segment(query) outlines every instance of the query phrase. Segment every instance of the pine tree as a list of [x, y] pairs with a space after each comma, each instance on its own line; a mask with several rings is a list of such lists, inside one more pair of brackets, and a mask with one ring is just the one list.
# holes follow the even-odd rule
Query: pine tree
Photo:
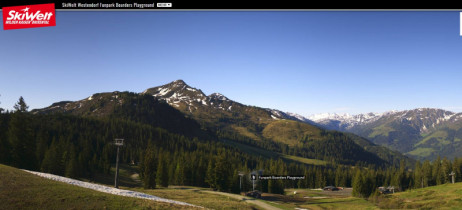
[[26, 113], [28, 107], [21, 96], [19, 100], [15, 106], [16, 112], [12, 115], [9, 126], [9, 133], [8, 131], [9, 142], [11, 146], [11, 151], [12, 163], [15, 167], [28, 169], [35, 170], [37, 163], [35, 153], [35, 141], [32, 135], [32, 130], [30, 126], [30, 120]]
[[325, 180], [323, 176], [322, 172], [320, 168], [316, 168], [315, 184], [315, 188], [321, 188], [325, 187], [325, 183], [324, 179]]
[[[269, 181], [268, 179], [268, 191], [269, 193], [278, 194], [284, 194], [284, 190], [283, 181], [281, 180], [274, 180], [270, 179]], [[279, 161], [271, 161], [270, 168], [270, 174], [283, 175], [284, 173], [282, 167], [281, 160], [277, 160]]]
[[452, 171], [452, 164], [445, 156], [442, 161], [441, 170], [441, 174], [443, 183], [450, 183], [451, 181], [451, 179], [449, 175]]
[[455, 176], [456, 182], [457, 182], [461, 180], [462, 180], [461, 177], [462, 161], [462, 159], [460, 159], [456, 157], [453, 162], [452, 170], [454, 171], [456, 178]]
[[215, 189], [216, 187], [216, 180], [214, 168], [214, 162], [213, 164], [212, 158], [210, 158], [208, 164], [206, 175], [205, 181], [210, 187], [211, 188]]
[[[279, 159], [276, 164], [277, 173], [283, 175], [289, 174], [287, 172], [287, 170], [285, 167], [285, 165], [282, 160], [283, 159]], [[284, 195], [284, 181], [282, 180], [277, 180], [277, 191], [275, 193]]]
[[408, 187], [409, 181], [407, 176], [406, 169], [405, 161], [403, 160], [401, 160], [400, 163], [400, 167], [398, 172], [397, 175], [396, 179], [398, 179], [398, 181], [397, 186], [402, 190], [406, 190]]
[[[4, 109], [0, 107], [0, 115], [4, 110]], [[1, 105], [1, 101], [0, 103]], [[0, 96], [1, 96], [1, 95], [0, 94]]]
[[429, 160], [425, 160], [422, 166], [423, 185], [423, 187], [429, 187], [432, 181], [432, 167]]
[[158, 165], [157, 169], [156, 182], [162, 186], [163, 187], [168, 187], [168, 179], [169, 181], [168, 172], [168, 167], [165, 162], [164, 158], [164, 154], [160, 154], [158, 158]]
[[19, 99], [19, 100], [14, 106], [15, 111], [18, 112], [23, 112], [23, 113], [28, 111], [29, 106], [26, 104], [24, 99], [21, 95]]
[[420, 163], [420, 161], [417, 161], [416, 164], [414, 172], [414, 188], [423, 188], [424, 186], [424, 176], [423, 169]]
[[67, 177], [74, 178], [78, 178], [80, 176], [79, 171], [77, 159], [75, 157], [71, 157], [68, 164], [67, 165], [65, 171], [65, 176]]
[[238, 172], [238, 171], [236, 168], [233, 173], [233, 176], [232, 176], [230, 189], [232, 193], [234, 193], [239, 194], [240, 192], [240, 184], [239, 182], [240, 178]]
[[0, 163], [6, 164], [10, 164], [11, 152], [10, 144], [9, 140], [6, 136], [8, 128], [7, 124], [6, 115], [0, 113]]
[[174, 175], [175, 177], [175, 184], [180, 186], [184, 185], [184, 167], [183, 162], [181, 159], [177, 164]]
[[157, 162], [155, 158], [154, 149], [154, 148], [149, 141], [148, 147], [145, 152], [143, 163], [144, 168], [143, 172], [144, 186], [145, 189], [152, 189], [156, 188], [156, 174]]
[[59, 147], [57, 139], [53, 139], [49, 149], [47, 150], [45, 154], [44, 159], [42, 162], [41, 171], [58, 175], [63, 175], [64, 173], [64, 167], [61, 160], [62, 155], [62, 151]]
[[216, 188], [220, 191], [228, 191], [229, 185], [230, 172], [229, 171], [231, 167], [224, 152], [222, 152], [218, 157], [215, 166], [215, 168]]
[[377, 176], [374, 171], [370, 170], [368, 174], [367, 172], [365, 178], [364, 176], [365, 183], [363, 191], [365, 197], [368, 197], [374, 193], [376, 188], [377, 188], [375, 177]]
[[354, 178], [353, 179], [353, 188], [352, 195], [356, 197], [365, 197], [364, 193], [363, 192], [365, 186], [364, 179], [364, 178], [360, 170], [358, 169], [355, 174]]
[[403, 183], [402, 182], [402, 173], [400, 173], [400, 170], [395, 170], [392, 176], [391, 182], [391, 186], [395, 187], [395, 189], [399, 189], [401, 188]]
[[435, 185], [439, 185], [444, 183], [444, 177], [442, 175], [441, 159], [439, 155], [436, 160], [433, 163], [433, 168], [432, 175], [434, 182]]
[[338, 166], [335, 171], [335, 185], [337, 186], [346, 187], [346, 174], [344, 170], [339, 166]]

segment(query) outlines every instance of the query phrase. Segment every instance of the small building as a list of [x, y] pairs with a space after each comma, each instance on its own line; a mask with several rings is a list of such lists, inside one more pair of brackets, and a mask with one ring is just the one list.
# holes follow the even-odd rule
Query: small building
[[244, 194], [247, 196], [257, 198], [261, 198], [261, 193], [258, 191], [251, 191]]
[[395, 186], [389, 186], [387, 187], [379, 187], [378, 190], [380, 194], [390, 194], [395, 192], [397, 190], [393, 187]]
[[325, 191], [338, 191], [339, 189], [337, 187], [331, 186], [327, 186], [322, 189]]

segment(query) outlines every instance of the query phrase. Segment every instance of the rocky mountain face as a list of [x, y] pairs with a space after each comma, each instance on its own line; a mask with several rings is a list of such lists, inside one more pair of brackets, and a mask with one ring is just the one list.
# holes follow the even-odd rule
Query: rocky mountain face
[[373, 113], [354, 115], [325, 114], [319, 115], [315, 115], [307, 117], [326, 129], [351, 132], [369, 139], [373, 142], [382, 145], [420, 159], [434, 159], [439, 155], [451, 158], [461, 155], [456, 150], [456, 148], [462, 148], [462, 125], [462, 113], [456, 113], [440, 109], [424, 108], [402, 111], [393, 111], [382, 113]]
[[252, 106], [248, 106], [234, 101], [219, 93], [213, 93], [207, 96], [199, 89], [194, 88], [188, 85], [182, 80], [177, 80], [168, 84], [156, 87], [150, 88], [142, 92], [142, 94], [151, 95], [157, 98], [165, 101], [172, 106], [192, 115], [204, 115], [206, 111], [208, 116], [214, 118], [219, 116], [216, 115], [226, 115], [232, 113], [234, 117], [243, 117], [254, 118], [259, 121], [266, 120], [289, 119], [294, 120], [298, 120], [297, 118], [278, 110], [268, 108], [264, 109]]

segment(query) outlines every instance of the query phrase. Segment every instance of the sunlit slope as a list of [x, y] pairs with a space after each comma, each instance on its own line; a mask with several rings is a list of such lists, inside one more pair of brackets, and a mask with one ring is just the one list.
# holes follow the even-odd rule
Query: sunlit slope
[[453, 184], [447, 184], [430, 187], [403, 192], [393, 194], [388, 196], [383, 200], [378, 202], [379, 207], [383, 208], [416, 209], [458, 209], [462, 208], [462, 183], [457, 183]]
[[0, 165], [0, 209], [66, 209], [70, 208], [75, 209], [147, 209], [151, 208], [156, 209], [167, 209], [178, 208], [182, 209], [191, 208], [162, 202], [156, 202], [143, 199], [132, 198], [113, 195], [100, 192], [43, 178], [9, 166]]
[[321, 135], [321, 129], [311, 125], [304, 123], [288, 120], [277, 120], [279, 121], [274, 121], [268, 124], [264, 129], [262, 133], [265, 138], [271, 139], [275, 141], [284, 143], [293, 146], [298, 145], [302, 145], [303, 141], [315, 140], [319, 140], [326, 139], [326, 137]]

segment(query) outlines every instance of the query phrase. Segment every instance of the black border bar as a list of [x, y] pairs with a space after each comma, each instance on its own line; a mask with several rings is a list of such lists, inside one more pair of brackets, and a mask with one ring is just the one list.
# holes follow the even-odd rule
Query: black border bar
[[[363, 10], [462, 10], [461, 6], [454, 4], [457, 1], [452, 1], [453, 5], [448, 2], [439, 1], [438, 3], [429, 1], [424, 2], [422, 1], [417, 4], [406, 5], [400, 4], [390, 5], [391, 1], [386, 4], [380, 4], [381, 2], [374, 1], [355, 3], [352, 1], [342, 1], [340, 2], [326, 1], [288, 0], [276, 1], [262, 1], [222, 0], [80, 0], [26, 0], [0, 0], [0, 8], [7, 6], [14, 6], [49, 3], [55, 3], [56, 9], [89, 10], [121, 10], [125, 9], [136, 10], [150, 9], [167, 10], [248, 10], [314, 10], [354, 10], [358, 9]], [[141, 4], [148, 4], [155, 5], [155, 7], [136, 7], [134, 3]], [[172, 7], [157, 7], [157, 3], [171, 3]], [[84, 7], [85, 4], [94, 6]], [[83, 7], [76, 6], [80, 3]], [[71, 5], [76, 5], [75, 7]]]

